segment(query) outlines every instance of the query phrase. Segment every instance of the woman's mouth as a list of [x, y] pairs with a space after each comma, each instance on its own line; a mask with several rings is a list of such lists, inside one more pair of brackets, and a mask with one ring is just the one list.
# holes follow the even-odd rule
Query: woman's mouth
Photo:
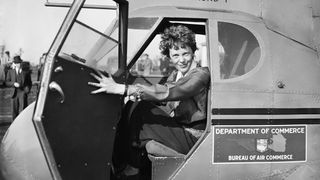
[[189, 65], [187, 64], [180, 64], [179, 67], [181, 68], [185, 68]]

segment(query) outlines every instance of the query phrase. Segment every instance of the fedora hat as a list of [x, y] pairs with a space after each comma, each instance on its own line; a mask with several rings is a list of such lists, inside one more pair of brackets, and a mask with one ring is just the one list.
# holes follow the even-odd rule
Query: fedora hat
[[15, 64], [19, 63], [22, 63], [22, 58], [21, 60], [20, 56], [15, 56], [13, 59], [13, 63], [17, 63]]

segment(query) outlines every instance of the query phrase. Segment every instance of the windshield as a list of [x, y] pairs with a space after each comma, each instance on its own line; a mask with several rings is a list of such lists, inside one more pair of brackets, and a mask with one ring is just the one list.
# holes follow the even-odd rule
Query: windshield
[[[80, 13], [67, 38], [60, 51], [59, 56], [65, 59], [73, 61], [113, 74], [118, 70], [118, 47], [119, 43], [118, 38], [118, 26], [117, 11], [95, 10], [93, 11], [99, 11], [97, 14], [90, 12], [88, 17], [88, 9], [83, 9]], [[128, 31], [128, 46], [127, 59], [128, 63], [139, 48], [141, 43], [148, 35], [158, 19], [153, 17], [135, 17], [133, 18], [129, 18]]]

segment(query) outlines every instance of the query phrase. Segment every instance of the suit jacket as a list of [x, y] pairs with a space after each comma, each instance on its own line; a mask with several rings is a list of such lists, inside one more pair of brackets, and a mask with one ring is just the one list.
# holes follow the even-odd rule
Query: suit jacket
[[[17, 74], [15, 70], [16, 69], [10, 69], [7, 74], [6, 80], [5, 85], [6, 83], [6, 86], [10, 87], [11, 91], [10, 89], [9, 95], [13, 98], [19, 93], [29, 93], [32, 86], [32, 84], [30, 72], [21, 70], [21, 72]], [[18, 88], [14, 87], [14, 83], [16, 82], [20, 84], [20, 87]]]
[[176, 82], [177, 72], [173, 72], [169, 77], [165, 85], [155, 84], [157, 85], [148, 86], [137, 84], [136, 86], [140, 88], [141, 98], [142, 100], [163, 102], [164, 101], [172, 101], [167, 103], [167, 105], [172, 105], [172, 107], [168, 107], [174, 112], [174, 117], [181, 117], [180, 123], [181, 122], [188, 124], [205, 119], [206, 118], [207, 104], [207, 95], [210, 82], [210, 73], [208, 67], [198, 67], [191, 70], [183, 77]]

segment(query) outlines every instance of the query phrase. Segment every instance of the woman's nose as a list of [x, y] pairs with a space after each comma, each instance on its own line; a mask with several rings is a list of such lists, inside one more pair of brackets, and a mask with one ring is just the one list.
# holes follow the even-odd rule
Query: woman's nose
[[179, 56], [179, 62], [183, 63], [184, 61], [185, 63], [185, 58], [183, 56]]

